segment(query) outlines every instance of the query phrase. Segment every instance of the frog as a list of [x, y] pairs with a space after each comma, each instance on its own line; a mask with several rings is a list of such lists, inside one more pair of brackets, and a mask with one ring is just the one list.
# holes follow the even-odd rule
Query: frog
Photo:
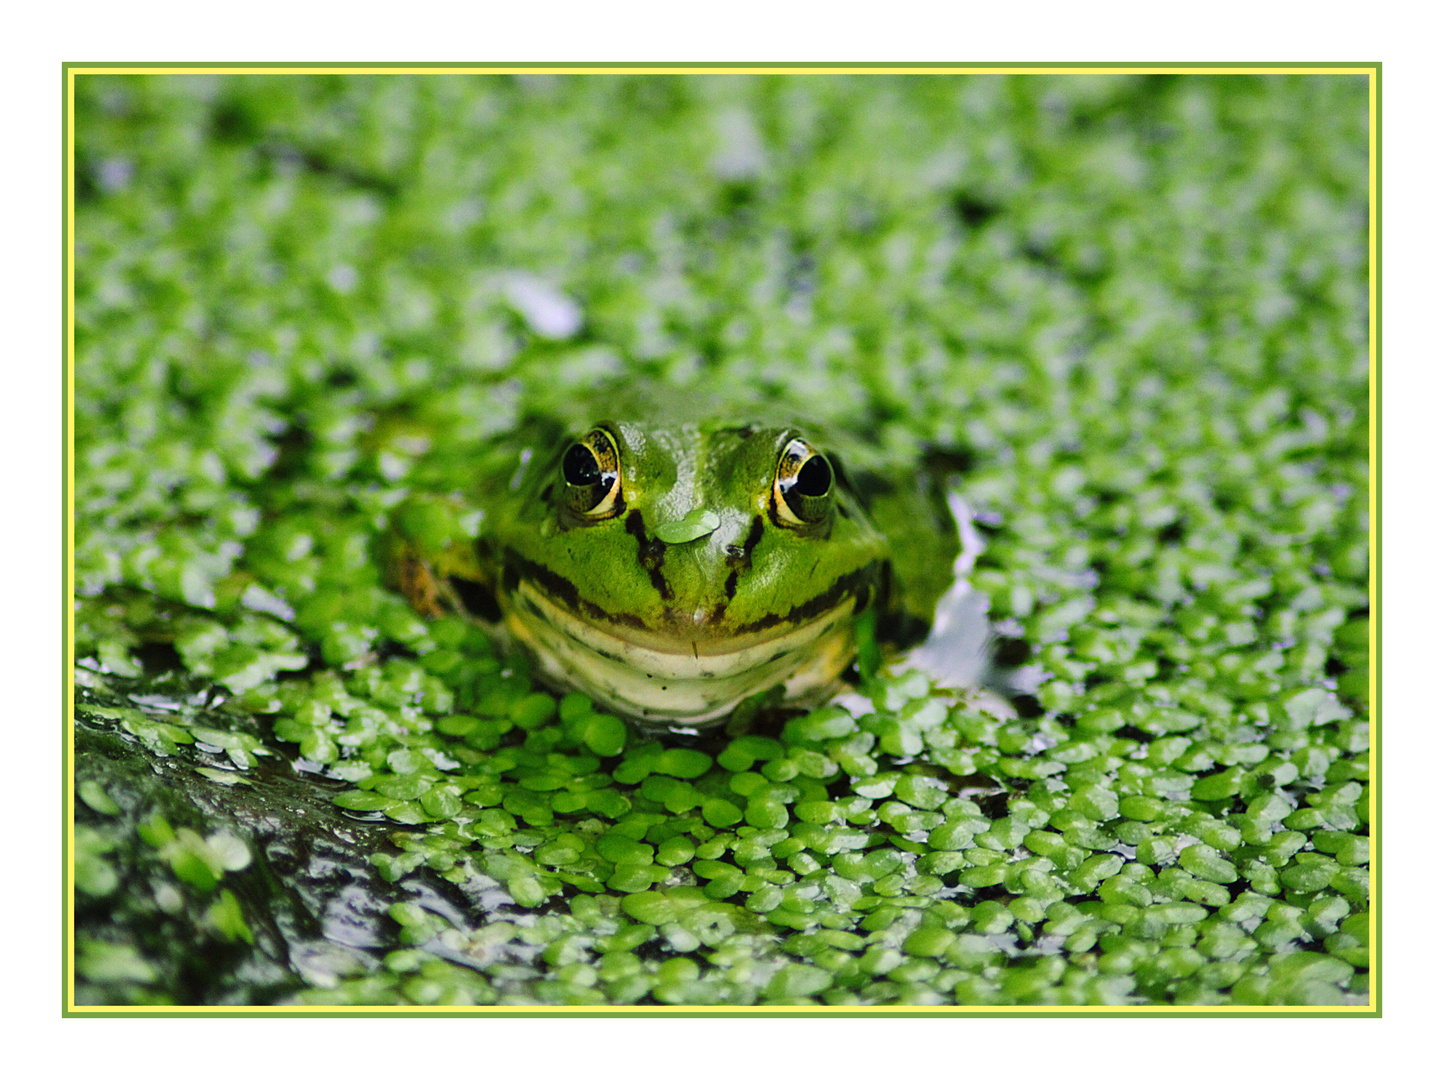
[[[525, 655], [533, 674], [558, 691], [578, 691], [647, 732], [699, 733], [724, 724], [743, 702], [769, 695], [790, 707], [811, 708], [838, 695], [861, 649], [874, 651], [878, 628], [923, 624], [950, 576], [922, 573], [900, 561], [895, 543], [874, 521], [869, 504], [886, 506], [889, 518], [918, 531], [916, 490], [852, 484], [838, 454], [805, 425], [727, 418], [674, 421], [624, 417], [597, 420], [551, 440], [535, 437], [517, 451], [512, 475], [484, 498], [476, 535], [428, 546], [404, 526], [393, 531], [389, 556], [392, 583], [422, 615], [463, 614], [489, 627], [507, 647]], [[940, 532], [932, 541], [947, 566], [956, 550]]]

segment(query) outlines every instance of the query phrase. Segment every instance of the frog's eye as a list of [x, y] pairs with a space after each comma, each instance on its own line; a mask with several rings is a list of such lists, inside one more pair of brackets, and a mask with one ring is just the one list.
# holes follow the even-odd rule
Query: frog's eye
[[793, 439], [785, 447], [779, 460], [774, 487], [774, 504], [778, 518], [785, 524], [799, 527], [816, 524], [824, 520], [830, 509], [833, 486], [833, 470], [826, 457], [801, 439]]
[[562, 477], [565, 483], [564, 500], [567, 510], [594, 519], [608, 517], [616, 506], [620, 486], [619, 477], [618, 453], [612, 437], [605, 430], [598, 428], [590, 432], [566, 451], [561, 464]]

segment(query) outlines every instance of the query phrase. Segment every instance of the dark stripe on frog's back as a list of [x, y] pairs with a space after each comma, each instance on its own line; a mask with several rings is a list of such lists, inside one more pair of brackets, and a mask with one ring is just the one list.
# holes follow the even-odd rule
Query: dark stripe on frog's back
[[661, 540], [647, 537], [644, 520], [640, 511], [633, 508], [627, 515], [625, 522], [626, 531], [638, 541], [637, 559], [640, 565], [648, 574], [650, 582], [663, 601], [671, 600], [672, 595], [671, 588], [662, 572], [662, 567], [665, 556], [666, 544]]
[[[574, 583], [553, 571], [534, 562], [509, 547], [502, 551], [503, 566], [502, 589], [513, 593], [522, 580], [529, 581], [554, 600], [595, 622], [647, 630], [654, 629], [638, 616], [628, 612], [612, 613], [581, 597]], [[887, 565], [886, 561], [875, 559], [856, 570], [840, 577], [824, 592], [782, 614], [771, 613], [733, 629], [737, 635], [765, 630], [785, 623], [800, 624], [823, 614], [842, 603], [850, 595], [864, 606], [880, 594], [881, 578]], [[719, 605], [716, 614], [719, 620], [726, 606]]]
[[842, 603], [850, 595], [864, 607], [876, 596], [882, 573], [887, 565], [886, 560], [874, 559], [863, 566], [840, 577], [824, 592], [782, 614], [770, 613], [734, 629], [736, 633], [741, 634], [764, 630], [786, 623], [801, 624], [824, 614]]
[[594, 621], [648, 630], [647, 624], [637, 615], [625, 612], [612, 613], [581, 597], [575, 584], [560, 574], [536, 563], [508, 547], [503, 549], [502, 590], [507, 593], [514, 593], [520, 582], [526, 580], [537, 586], [544, 594]]
[[[726, 550], [726, 563], [732, 569], [724, 583], [727, 602], [735, 597], [739, 573], [751, 569], [751, 560], [752, 552], [763, 537], [765, 530], [765, 524], [761, 515], [754, 515], [751, 526], [742, 546], [729, 545]], [[725, 602], [718, 604], [717, 615], [719, 619], [725, 606]]]

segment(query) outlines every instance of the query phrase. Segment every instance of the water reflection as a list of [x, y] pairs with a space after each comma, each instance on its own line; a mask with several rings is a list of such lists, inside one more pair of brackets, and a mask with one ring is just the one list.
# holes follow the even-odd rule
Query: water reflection
[[953, 490], [947, 496], [947, 504], [959, 536], [961, 550], [953, 565], [953, 584], [938, 602], [931, 629], [925, 641], [905, 656], [904, 664], [926, 673], [936, 685], [962, 689], [988, 685], [996, 681], [990, 657], [990, 645], [993, 635], [987, 616], [989, 600], [966, 580], [985, 545], [973, 522], [973, 511], [960, 492]]

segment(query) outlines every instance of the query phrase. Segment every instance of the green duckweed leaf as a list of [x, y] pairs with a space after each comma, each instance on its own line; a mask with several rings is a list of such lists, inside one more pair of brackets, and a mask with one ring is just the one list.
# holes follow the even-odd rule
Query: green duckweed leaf
[[657, 525], [654, 530], [656, 537], [665, 543], [672, 544], [686, 543], [712, 533], [721, 525], [721, 518], [714, 512], [697, 506], [682, 518]]

